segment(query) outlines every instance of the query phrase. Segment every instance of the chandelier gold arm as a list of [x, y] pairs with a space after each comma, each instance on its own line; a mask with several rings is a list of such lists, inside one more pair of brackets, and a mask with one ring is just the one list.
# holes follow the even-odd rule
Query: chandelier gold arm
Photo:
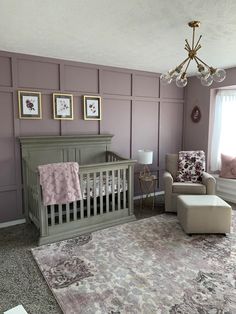
[[194, 59], [195, 63], [196, 61], [197, 67], [199, 72], [204, 71], [204, 68], [202, 64], [198, 62], [197, 58], [195, 56]]
[[194, 49], [196, 53], [201, 47], [200, 43], [197, 47], [197, 48]]
[[[187, 58], [176, 67], [175, 68], [172, 72], [174, 73], [175, 71], [180, 72], [185, 63], [188, 61], [189, 57]], [[171, 72], [170, 74], [172, 74]]]
[[195, 56], [196, 59], [199, 60], [199, 61], [210, 69], [211, 67], [199, 58], [200, 57]]
[[184, 71], [186, 73], [188, 68], [191, 61], [191, 58], [188, 58], [188, 62]]
[[186, 45], [186, 46], [190, 51], [191, 49], [191, 48], [189, 44], [187, 39], [185, 39]]
[[200, 64], [197, 59], [195, 55], [194, 60], [196, 63], [198, 67]]
[[194, 50], [194, 46], [195, 34], [195, 27], [193, 27], [193, 31], [192, 40], [192, 50]]
[[202, 36], [201, 34], [194, 48], [195, 49], [196, 49], [202, 37]]

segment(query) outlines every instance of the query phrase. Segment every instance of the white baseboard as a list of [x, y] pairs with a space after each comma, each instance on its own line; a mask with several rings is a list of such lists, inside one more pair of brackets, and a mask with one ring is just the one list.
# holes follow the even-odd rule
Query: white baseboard
[[[142, 195], [135, 196], [133, 199], [135, 200], [143, 198], [141, 197], [146, 197], [146, 194]], [[155, 192], [155, 196], [160, 195], [164, 195], [164, 191], [159, 191], [161, 192]], [[148, 195], [153, 196], [154, 196], [154, 193], [151, 193]]]
[[26, 219], [19, 219], [17, 220], [7, 222], [1, 223], [0, 224], [0, 229], [3, 228], [4, 228], [12, 226], [21, 224], [26, 223]]

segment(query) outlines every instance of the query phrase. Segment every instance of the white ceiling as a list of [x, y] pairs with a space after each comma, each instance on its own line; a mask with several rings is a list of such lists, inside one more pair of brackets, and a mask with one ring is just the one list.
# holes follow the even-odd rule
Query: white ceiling
[[[0, 50], [10, 51], [77, 61], [122, 67], [155, 72], [162, 72], [174, 67], [186, 57], [186, 52], [184, 48], [184, 38], [191, 40], [192, 30], [187, 26], [187, 22], [197, 19], [201, 21], [201, 28], [197, 29], [196, 36], [202, 34], [202, 48], [198, 55], [207, 63], [215, 67], [223, 67], [227, 68], [236, 66], [236, 0], [113, 0], [0, 0]], [[195, 66], [191, 66], [191, 70], [195, 71]]]

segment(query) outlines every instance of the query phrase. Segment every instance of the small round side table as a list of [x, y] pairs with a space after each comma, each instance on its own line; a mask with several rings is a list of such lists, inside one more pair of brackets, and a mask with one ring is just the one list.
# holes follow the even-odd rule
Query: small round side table
[[156, 175], [140, 175], [139, 178], [139, 182], [141, 193], [142, 193], [140, 201], [140, 205], [141, 209], [142, 209], [144, 201], [152, 197], [152, 209], [154, 209], [155, 193], [158, 179]]

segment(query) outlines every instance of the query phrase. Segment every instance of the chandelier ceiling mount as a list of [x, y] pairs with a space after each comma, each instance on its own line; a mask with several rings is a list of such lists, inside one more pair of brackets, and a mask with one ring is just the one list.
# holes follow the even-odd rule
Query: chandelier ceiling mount
[[195, 29], [201, 26], [199, 21], [190, 21], [187, 25], [193, 29], [192, 40], [191, 46], [186, 38], [185, 40], [185, 45], [184, 49], [188, 52], [188, 57], [174, 69], [170, 70], [166, 73], [162, 74], [160, 78], [163, 84], [170, 84], [175, 79], [177, 87], [185, 87], [187, 84], [187, 70], [191, 61], [194, 60], [196, 63], [198, 71], [197, 77], [201, 80], [202, 85], [206, 86], [210, 86], [214, 80], [216, 82], [221, 82], [226, 78], [226, 73], [224, 69], [220, 69], [214, 68], [206, 63], [197, 56], [198, 51], [202, 48], [200, 41], [202, 37], [201, 34], [195, 44]]

